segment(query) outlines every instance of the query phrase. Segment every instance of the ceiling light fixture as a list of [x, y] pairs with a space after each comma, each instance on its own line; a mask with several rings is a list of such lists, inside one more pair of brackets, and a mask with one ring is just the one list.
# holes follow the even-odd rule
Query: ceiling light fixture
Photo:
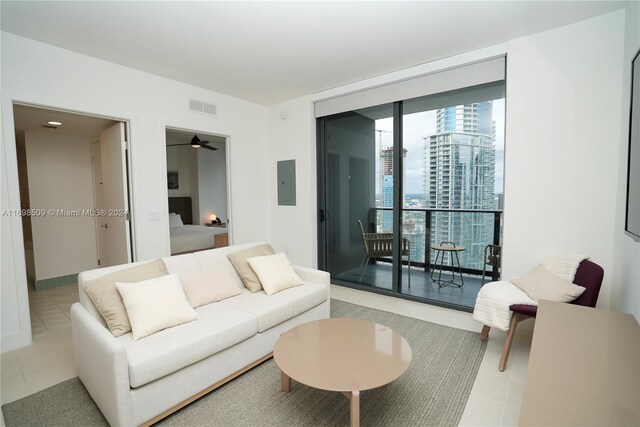
[[49, 125], [58, 126], [62, 125], [62, 123], [57, 121], [49, 121], [47, 122]]
[[196, 134], [191, 141], [190, 145], [194, 148], [201, 148], [202, 144], [199, 138], [198, 138]]

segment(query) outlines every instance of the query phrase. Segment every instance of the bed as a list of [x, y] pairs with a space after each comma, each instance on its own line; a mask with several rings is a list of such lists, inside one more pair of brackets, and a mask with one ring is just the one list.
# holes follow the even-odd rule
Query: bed
[[[227, 228], [221, 227], [212, 227], [197, 225], [193, 225], [193, 218], [190, 197], [169, 197], [170, 227], [170, 237], [171, 255], [185, 253], [214, 248], [214, 235], [219, 234], [227, 233]], [[175, 218], [176, 214], [180, 216], [180, 222]]]

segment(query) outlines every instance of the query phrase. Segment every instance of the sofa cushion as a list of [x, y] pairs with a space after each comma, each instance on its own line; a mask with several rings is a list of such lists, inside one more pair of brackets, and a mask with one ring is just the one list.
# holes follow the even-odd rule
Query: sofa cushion
[[160, 277], [132, 283], [116, 282], [116, 286], [122, 297], [132, 329], [132, 335], [135, 340], [148, 336], [158, 331], [192, 321], [198, 317], [197, 313], [191, 306], [186, 297], [181, 284], [176, 273]]
[[231, 263], [224, 252], [219, 249], [211, 249], [213, 250], [200, 251], [193, 254], [198, 262], [202, 272], [207, 273], [211, 273], [222, 274], [232, 282], [234, 286], [241, 290], [245, 290], [246, 289], [242, 281]]
[[100, 277], [90, 280], [84, 281], [84, 289], [91, 299], [93, 303], [105, 320], [112, 334], [117, 337], [131, 331], [131, 326], [120, 294], [117, 289], [115, 284], [117, 281], [124, 282], [135, 282], [165, 276], [168, 272], [163, 261], [159, 259], [154, 261], [118, 270]]
[[[225, 255], [216, 250], [210, 250], [194, 253], [170, 256], [163, 259], [169, 273], [177, 274], [189, 302], [194, 308], [238, 294], [246, 290], [231, 264]], [[238, 291], [233, 293], [232, 288]]]
[[258, 331], [262, 332], [291, 318], [321, 304], [328, 299], [329, 293], [329, 286], [307, 282], [303, 282], [303, 285], [287, 289], [270, 296], [262, 292], [242, 294], [216, 303], [240, 309], [253, 314], [257, 316], [258, 326]]
[[134, 388], [142, 386], [210, 356], [234, 345], [256, 334], [258, 330], [258, 323], [255, 315], [248, 312], [218, 303], [212, 303], [196, 309], [198, 316], [197, 320], [157, 332], [141, 340], [134, 341], [130, 333], [118, 338], [126, 349], [129, 366], [130, 385]]
[[207, 304], [230, 298], [243, 292], [235, 286], [225, 272], [191, 273], [180, 274], [180, 281], [189, 304], [195, 308]]
[[167, 270], [171, 274], [178, 274], [179, 278], [181, 274], [194, 274], [203, 272], [198, 259], [194, 253], [176, 255], [162, 258]]
[[262, 286], [259, 279], [247, 261], [248, 258], [275, 254], [273, 248], [268, 244], [264, 244], [259, 246], [254, 247], [231, 253], [227, 255], [228, 258], [247, 289], [254, 293], [258, 292], [262, 290]]
[[259, 279], [265, 293], [270, 296], [281, 291], [292, 287], [302, 285], [302, 280], [295, 272], [288, 259], [284, 253], [280, 253], [273, 255], [263, 256], [248, 258], [247, 261]]

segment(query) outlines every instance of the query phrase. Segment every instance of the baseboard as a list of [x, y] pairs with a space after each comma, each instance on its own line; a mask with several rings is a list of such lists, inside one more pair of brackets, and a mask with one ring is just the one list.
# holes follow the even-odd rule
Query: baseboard
[[5, 335], [0, 338], [0, 352], [4, 353], [10, 351], [23, 347], [27, 346], [31, 344], [31, 339], [24, 336], [19, 331], [14, 333]]
[[52, 288], [64, 286], [72, 284], [78, 283], [78, 273], [73, 274], [41, 280], [36, 280], [34, 284], [36, 291]]

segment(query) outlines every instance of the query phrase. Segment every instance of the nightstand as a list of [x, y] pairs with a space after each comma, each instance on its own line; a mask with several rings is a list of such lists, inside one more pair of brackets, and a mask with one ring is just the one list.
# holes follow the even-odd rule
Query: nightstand
[[206, 226], [209, 227], [226, 228], [227, 223], [213, 224], [209, 223], [205, 223]]
[[214, 248], [218, 248], [228, 246], [228, 233], [224, 233], [222, 234], [218, 234], [214, 235]]

